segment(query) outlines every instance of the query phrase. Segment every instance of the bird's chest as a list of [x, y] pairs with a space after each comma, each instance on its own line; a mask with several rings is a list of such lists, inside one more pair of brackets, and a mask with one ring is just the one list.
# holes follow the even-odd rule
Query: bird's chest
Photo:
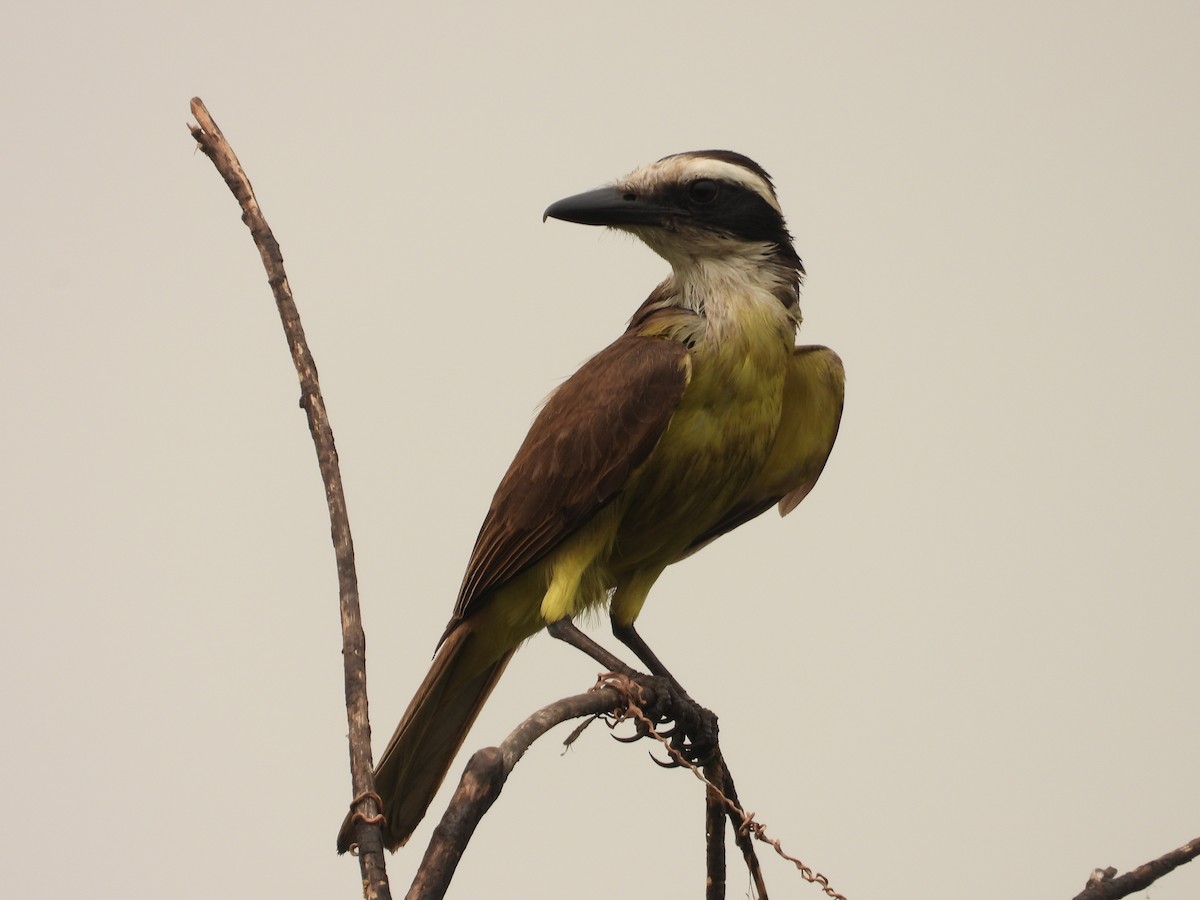
[[742, 347], [726, 346], [714, 354], [693, 353], [692, 377], [660, 445], [665, 471], [678, 470], [681, 474], [679, 489], [691, 488], [715, 499], [739, 492], [768, 454], [780, 417], [787, 358], [781, 347], [750, 344]]
[[691, 376], [678, 408], [654, 451], [630, 482], [622, 530], [636, 544], [648, 546], [657, 543], [652, 535], [671, 535], [674, 541], [687, 543], [719, 521], [744, 491], [767, 458], [780, 420], [785, 376], [790, 353], [790, 343], [777, 328], [764, 327], [756, 330], [743, 328], [697, 344], [690, 354]]

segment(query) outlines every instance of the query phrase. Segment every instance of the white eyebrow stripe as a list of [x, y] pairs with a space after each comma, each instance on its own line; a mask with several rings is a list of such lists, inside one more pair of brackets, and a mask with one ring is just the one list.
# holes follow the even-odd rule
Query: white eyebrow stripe
[[782, 210], [769, 184], [756, 174], [738, 165], [721, 160], [684, 154], [666, 158], [636, 171], [621, 183], [643, 185], [688, 179], [707, 178], [735, 183], [755, 192], [782, 216]]

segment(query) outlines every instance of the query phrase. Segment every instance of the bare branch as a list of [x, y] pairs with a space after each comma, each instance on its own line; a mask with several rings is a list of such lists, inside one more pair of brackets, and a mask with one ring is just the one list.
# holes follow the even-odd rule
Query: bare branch
[[285, 271], [280, 247], [265, 219], [244, 169], [200, 98], [192, 98], [191, 111], [198, 124], [188, 126], [200, 149], [210, 158], [242, 208], [242, 220], [250, 230], [268, 277], [301, 386], [300, 405], [305, 409], [326, 493], [338, 575], [343, 641], [344, 672], [354, 803], [361, 819], [356, 836], [366, 899], [391, 900], [377, 815], [381, 811], [373, 783], [365, 667], [365, 637], [361, 623], [352, 539], [335, 444], [318, 380], [317, 368], [307, 344]]
[[769, 837], [764, 824], [754, 821], [754, 813], [747, 813], [738, 801], [731, 773], [718, 748], [710, 766], [720, 766], [723, 789], [716, 786], [701, 769], [684, 757], [664, 736], [654, 729], [653, 724], [642, 711], [641, 705], [649, 701], [639, 697], [646, 689], [624, 675], [610, 674], [602, 679], [603, 684], [616, 688], [629, 697], [624, 707], [626, 715], [645, 726], [647, 736], [661, 743], [676, 765], [688, 769], [724, 802], [738, 838], [748, 867], [754, 877], [760, 900], [766, 900], [767, 895], [760, 868], [752, 847], [748, 842], [750, 837], [771, 845], [779, 856], [793, 863], [803, 879], [819, 887], [833, 900], [847, 900], [844, 896], [833, 889], [825, 876], [783, 850], [780, 841]]
[[1200, 856], [1200, 837], [1117, 878], [1114, 867], [1094, 872], [1084, 890], [1072, 900], [1116, 900], [1145, 889], [1166, 874]]
[[721, 781], [716, 799], [723, 803], [735, 835], [735, 842], [742, 853], [744, 862], [754, 882], [757, 900], [769, 900], [764, 876], [750, 833], [742, 827], [745, 817], [730, 770], [723, 756], [713, 764], [718, 763]]
[[557, 701], [537, 711], [514, 729], [498, 747], [486, 747], [473, 754], [461, 778], [457, 789], [431, 839], [416, 876], [406, 896], [406, 900], [439, 900], [444, 896], [458, 864], [478, 824], [499, 795], [510, 773], [534, 741], [555, 726], [570, 719], [607, 713], [620, 708], [624, 698], [615, 688], [602, 688]]
[[[677, 765], [688, 769], [706, 784], [706, 829], [708, 849], [706, 900], [724, 897], [723, 818], [729, 816], [759, 900], [767, 900], [767, 890], [752, 841], [759, 840], [771, 844], [780, 856], [794, 863], [804, 879], [815, 884], [834, 900], [846, 900], [829, 886], [827, 879], [784, 851], [740, 805], [730, 770], [718, 751], [703, 772], [690, 762], [657, 729], [641, 708], [673, 702], [655, 695], [653, 688], [622, 674], [610, 673], [601, 676], [593, 691], [555, 702], [529, 717], [498, 746], [481, 749], [472, 756], [444, 815], [436, 829], [405, 900], [441, 900], [477, 825], [498, 797], [509, 774], [534, 740], [556, 725], [571, 718], [601, 716], [609, 720], [610, 728], [628, 719], [637, 723], [639, 735], [659, 741]], [[583, 729], [577, 727], [564, 742], [570, 745]]]
[[705, 900], [725, 900], [725, 875], [726, 869], [724, 825], [726, 808], [722, 798], [724, 783], [722, 767], [710, 763], [704, 770], [705, 777], [712, 784], [705, 790], [706, 808], [705, 823], [706, 845], [706, 883]]

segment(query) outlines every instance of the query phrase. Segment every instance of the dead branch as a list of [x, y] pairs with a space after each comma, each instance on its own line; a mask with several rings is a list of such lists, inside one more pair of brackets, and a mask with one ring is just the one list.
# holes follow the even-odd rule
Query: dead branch
[[1111, 867], [1093, 872], [1084, 890], [1072, 900], [1116, 900], [1145, 889], [1166, 874], [1200, 856], [1200, 837], [1120, 876], [1116, 875], [1117, 870]]
[[[707, 768], [703, 770], [683, 756], [664, 735], [659, 733], [640, 707], [649, 701], [641, 697], [646, 689], [626, 676], [611, 674], [602, 678], [602, 684], [615, 687], [626, 695], [625, 716], [636, 720], [645, 735], [661, 743], [675, 765], [690, 770], [725, 807], [735, 832], [735, 838], [743, 853], [747, 867], [754, 879], [759, 900], [767, 900], [767, 894], [760, 867], [751, 842], [751, 838], [771, 845], [779, 856], [793, 863], [803, 879], [821, 888], [826, 895], [834, 900], [847, 900], [844, 896], [833, 889], [825, 876], [783, 850], [780, 840], [768, 837], [764, 823], [754, 821], [755, 814], [746, 812], [738, 799], [731, 772], [718, 747]], [[719, 776], [720, 786], [709, 778], [706, 773], [710, 769]]]
[[706, 883], [705, 900], [725, 900], [725, 874], [726, 870], [724, 826], [725, 818], [725, 806], [720, 796], [724, 785], [723, 775], [720, 768], [711, 763], [704, 768], [705, 777], [713, 786], [706, 787], [705, 796], [706, 806], [705, 825], [706, 847]]
[[768, 900], [767, 890], [763, 873], [749, 832], [743, 828], [744, 815], [732, 776], [723, 756], [719, 756], [704, 771], [705, 778], [710, 769], [720, 776], [715, 788], [707, 788], [706, 794], [713, 794], [713, 800], [721, 805], [729, 819], [734, 834], [735, 842], [743, 856], [743, 860], [754, 883], [757, 900]]
[[605, 714], [621, 708], [623, 697], [615, 688], [602, 688], [556, 701], [535, 712], [510, 733], [498, 747], [489, 747], [476, 751], [469, 760], [455, 793], [433, 834], [415, 878], [406, 896], [406, 900], [439, 900], [444, 896], [458, 864], [478, 824], [500, 794], [508, 776], [532, 743], [553, 727], [570, 719]]
[[354, 803], [362, 818], [356, 836], [365, 897], [369, 900], [391, 900], [384, 859], [381, 833], [376, 816], [381, 811], [374, 791], [365, 667], [365, 639], [360, 614], [353, 545], [335, 444], [319, 383], [316, 365], [310, 353], [284, 267], [281, 249], [265, 219], [244, 169], [200, 98], [193, 98], [190, 105], [197, 124], [188, 126], [199, 147], [210, 159], [241, 206], [243, 218], [261, 255], [301, 386], [300, 405], [305, 409], [325, 489], [338, 574], [343, 643], [345, 689]]
[[[672, 698], [656, 696], [651, 687], [623, 674], [609, 673], [602, 675], [593, 691], [551, 703], [528, 718], [498, 746], [481, 749], [472, 756], [433, 836], [405, 900], [441, 900], [479, 822], [498, 797], [513, 768], [533, 742], [551, 728], [571, 718], [587, 716], [606, 718], [611, 728], [628, 719], [636, 723], [639, 735], [658, 741], [676, 766], [688, 769], [706, 784], [706, 830], [708, 854], [705, 900], [722, 900], [725, 888], [723, 818], [729, 817], [759, 900], [769, 897], [753, 844], [754, 839], [771, 844], [780, 856], [794, 863], [803, 879], [819, 886], [832, 900], [846, 900], [829, 886], [828, 880], [782, 850], [779, 841], [767, 837], [764, 826], [741, 808], [731, 773], [719, 750], [703, 771], [683, 756], [642, 710], [656, 707], [665, 718], [670, 719]], [[570, 745], [579, 735], [583, 727], [573, 730], [564, 743]]]

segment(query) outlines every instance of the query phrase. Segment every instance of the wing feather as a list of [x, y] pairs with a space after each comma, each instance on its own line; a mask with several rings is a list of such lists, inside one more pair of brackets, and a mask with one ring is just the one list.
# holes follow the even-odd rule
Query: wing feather
[[632, 471], [650, 455], [675, 411], [688, 380], [687, 348], [675, 340], [626, 334], [591, 359], [556, 390], [541, 410], [500, 484], [479, 533], [464, 579], [451, 624], [467, 615], [478, 600], [546, 555], [618, 494]]

